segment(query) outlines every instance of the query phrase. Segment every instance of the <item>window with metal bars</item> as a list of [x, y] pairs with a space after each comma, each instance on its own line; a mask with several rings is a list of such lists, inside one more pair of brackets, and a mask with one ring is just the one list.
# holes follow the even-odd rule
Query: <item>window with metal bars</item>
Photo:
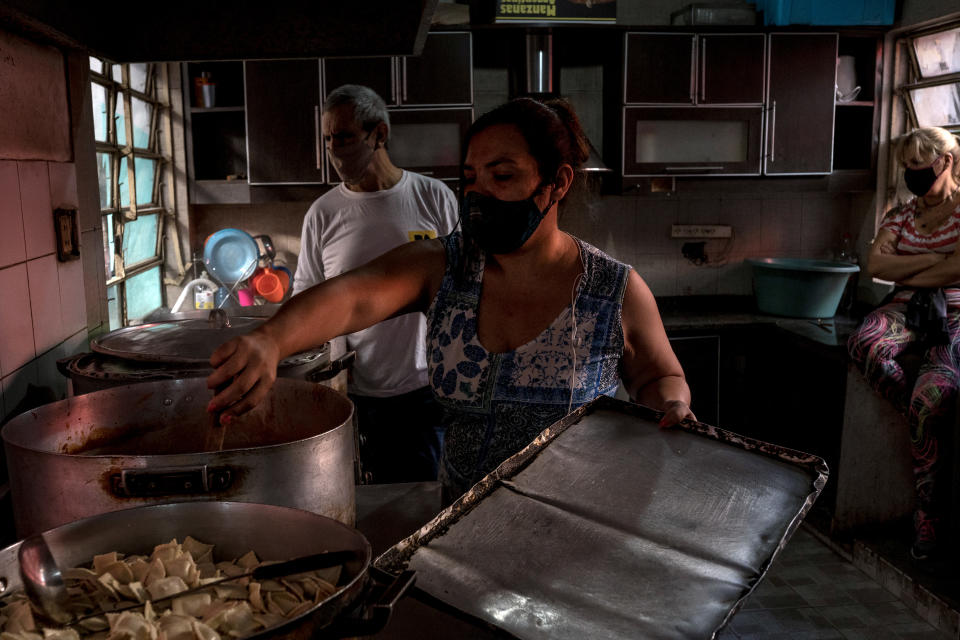
[[92, 100], [104, 245], [104, 253], [110, 330], [123, 327], [144, 317], [164, 304], [163, 269], [163, 236], [167, 214], [164, 187], [173, 166], [165, 136], [170, 129], [170, 106], [162, 100], [160, 88], [166, 84], [166, 66], [153, 64], [116, 64], [90, 57]]
[[900, 96], [909, 127], [941, 127], [960, 134], [960, 23], [954, 23], [921, 30], [907, 34], [900, 42], [905, 64], [895, 92]]

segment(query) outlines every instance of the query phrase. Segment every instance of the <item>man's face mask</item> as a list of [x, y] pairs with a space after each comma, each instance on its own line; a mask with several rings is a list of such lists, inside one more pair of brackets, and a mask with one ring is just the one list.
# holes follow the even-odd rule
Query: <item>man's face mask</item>
[[505, 254], [513, 252], [523, 246], [536, 230], [552, 203], [541, 211], [532, 197], [518, 201], [505, 201], [475, 192], [468, 192], [461, 202], [460, 213], [464, 234], [487, 252], [495, 254]]
[[936, 159], [930, 166], [919, 169], [904, 168], [904, 180], [908, 189], [918, 197], [923, 197], [928, 193], [939, 176], [932, 165], [936, 164]]
[[342, 146], [329, 148], [332, 162], [340, 177], [346, 184], [354, 184], [360, 182], [367, 170], [376, 149], [366, 144], [373, 130], [365, 136], [357, 138], [354, 142]]

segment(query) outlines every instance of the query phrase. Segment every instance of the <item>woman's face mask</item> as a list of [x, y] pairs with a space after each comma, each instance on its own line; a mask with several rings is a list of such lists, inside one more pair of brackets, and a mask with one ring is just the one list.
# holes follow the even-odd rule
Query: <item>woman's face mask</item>
[[376, 149], [366, 144], [373, 131], [363, 137], [359, 137], [353, 142], [342, 146], [329, 148], [332, 163], [342, 180], [348, 184], [356, 184], [364, 177]]
[[940, 175], [935, 171], [934, 166], [939, 157], [927, 167], [918, 169], [904, 168], [904, 181], [908, 189], [918, 197], [923, 197], [928, 193]]
[[468, 192], [461, 201], [460, 216], [464, 234], [487, 252], [495, 254], [506, 254], [515, 251], [524, 245], [534, 233], [552, 204], [541, 211], [532, 197], [518, 201], [505, 201], [475, 192]]

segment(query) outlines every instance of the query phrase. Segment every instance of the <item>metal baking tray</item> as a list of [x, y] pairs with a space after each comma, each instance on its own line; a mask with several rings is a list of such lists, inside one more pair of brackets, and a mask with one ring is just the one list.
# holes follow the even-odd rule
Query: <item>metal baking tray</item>
[[702, 423], [688, 422], [673, 428], [658, 428], [661, 412], [603, 396], [551, 426], [419, 530], [378, 557], [374, 565], [395, 575], [407, 568], [417, 570], [417, 587], [442, 605], [518, 638], [616, 638], [681, 639], [714, 638], [755, 588], [817, 498], [829, 474], [822, 458], [740, 436]]

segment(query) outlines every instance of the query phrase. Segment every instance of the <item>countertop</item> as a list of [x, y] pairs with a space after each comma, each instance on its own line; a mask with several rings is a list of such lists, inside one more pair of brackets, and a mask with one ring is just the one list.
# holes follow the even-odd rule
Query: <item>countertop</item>
[[657, 300], [662, 320], [669, 335], [684, 332], [717, 331], [728, 328], [759, 326], [771, 327], [797, 337], [806, 338], [820, 345], [845, 350], [847, 338], [862, 319], [862, 312], [841, 313], [832, 318], [819, 319], [791, 318], [770, 315], [756, 311], [753, 296], [681, 296], [661, 298]]
[[[357, 528], [371, 543], [374, 559], [396, 543], [414, 532], [441, 511], [440, 482], [361, 485], [356, 488]], [[385, 629], [374, 636], [378, 640], [392, 640], [409, 639], [426, 640], [458, 638], [468, 638], [481, 640], [508, 637], [503, 634], [422, 602], [409, 593], [397, 603]]]

